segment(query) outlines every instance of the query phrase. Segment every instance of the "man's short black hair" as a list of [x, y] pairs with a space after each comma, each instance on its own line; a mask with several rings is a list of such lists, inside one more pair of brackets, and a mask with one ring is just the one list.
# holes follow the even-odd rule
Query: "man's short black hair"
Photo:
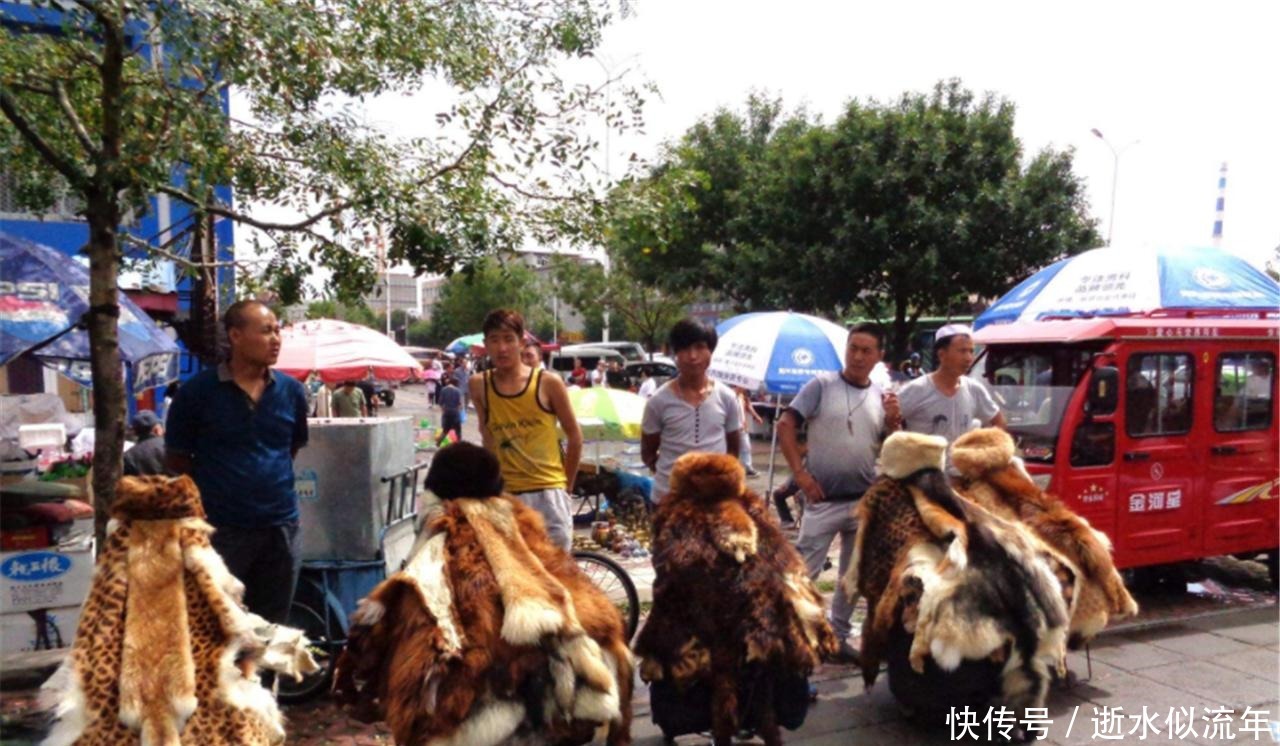
[[235, 302], [226, 310], [223, 316], [223, 324], [225, 331], [229, 332], [232, 328], [241, 328], [247, 321], [246, 316], [249, 309], [253, 307], [261, 307], [270, 311], [270, 307], [260, 301], [249, 299]]
[[668, 338], [668, 343], [673, 353], [677, 353], [700, 342], [706, 343], [709, 350], [714, 351], [718, 341], [718, 335], [715, 329], [690, 318], [679, 320], [672, 328]]
[[872, 336], [876, 341], [878, 350], [884, 350], [885, 333], [883, 327], [874, 322], [865, 321], [855, 324], [850, 328], [848, 333], [850, 337], [855, 334], [866, 334]]
[[442, 448], [435, 454], [423, 485], [443, 501], [463, 497], [480, 498], [497, 496], [503, 493], [504, 485], [497, 458], [487, 449], [465, 441], [461, 441]]

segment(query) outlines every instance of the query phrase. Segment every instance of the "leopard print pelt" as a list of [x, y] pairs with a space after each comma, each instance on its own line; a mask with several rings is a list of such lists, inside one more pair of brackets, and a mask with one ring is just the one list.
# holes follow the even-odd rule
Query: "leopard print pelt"
[[152, 527], [168, 524], [182, 550], [181, 593], [185, 603], [190, 658], [194, 671], [196, 708], [184, 722], [177, 716], [178, 735], [164, 740], [166, 745], [187, 744], [204, 746], [263, 745], [280, 743], [284, 736], [281, 719], [270, 694], [257, 683], [254, 661], [258, 652], [237, 601], [238, 586], [212, 548], [209, 537], [213, 529], [204, 521], [197, 490], [189, 478], [146, 477], [122, 479], [112, 514], [111, 529], [98, 562], [70, 655], [42, 692], [42, 701], [53, 709], [57, 721], [45, 743], [50, 745], [111, 746], [141, 743], [141, 734], [121, 721], [121, 686], [126, 644], [130, 578], [129, 548], [142, 532], [141, 521]]
[[[898, 617], [901, 597], [903, 589], [898, 587], [911, 548], [922, 544], [939, 544], [919, 514], [914, 499], [902, 482], [882, 477], [867, 491], [856, 508], [859, 522], [859, 529], [854, 561], [857, 568], [857, 593], [866, 599], [868, 611], [863, 621], [861, 641], [861, 667], [867, 686], [873, 684], [884, 656], [890, 630]], [[906, 588], [908, 605], [918, 601], [918, 593]], [[901, 616], [914, 616], [909, 608]]]

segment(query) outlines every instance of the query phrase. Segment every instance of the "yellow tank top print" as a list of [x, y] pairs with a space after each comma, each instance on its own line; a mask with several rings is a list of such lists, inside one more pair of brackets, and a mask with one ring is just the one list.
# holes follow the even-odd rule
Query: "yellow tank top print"
[[556, 417], [539, 403], [538, 394], [543, 370], [533, 371], [525, 388], [520, 393], [508, 396], [498, 392], [493, 382], [492, 370], [484, 372], [486, 424], [501, 468], [506, 490], [514, 493], [556, 488], [564, 489], [566, 485]]

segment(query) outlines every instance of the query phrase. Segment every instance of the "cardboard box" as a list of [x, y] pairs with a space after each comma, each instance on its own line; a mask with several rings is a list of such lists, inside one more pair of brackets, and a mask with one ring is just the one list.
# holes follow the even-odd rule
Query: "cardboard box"
[[0, 614], [6, 614], [58, 607], [79, 606], [88, 594], [92, 580], [95, 561], [92, 541], [88, 540], [71, 550], [61, 550], [55, 547], [45, 549], [10, 552], [0, 552]]
[[65, 606], [45, 610], [43, 636], [37, 618], [26, 612], [0, 614], [0, 652], [6, 653], [30, 651], [51, 648], [66, 648], [72, 645], [81, 614], [81, 606]]

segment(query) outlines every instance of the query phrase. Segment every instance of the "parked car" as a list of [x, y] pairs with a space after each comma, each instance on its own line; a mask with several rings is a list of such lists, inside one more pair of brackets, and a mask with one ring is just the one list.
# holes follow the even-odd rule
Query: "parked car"
[[616, 361], [621, 364], [626, 363], [623, 355], [616, 350], [588, 345], [574, 345], [560, 350], [550, 355], [547, 366], [567, 381], [572, 371], [575, 358], [579, 359], [589, 372], [595, 369], [598, 362], [602, 359], [608, 362]]
[[627, 362], [648, 360], [648, 356], [642, 345], [636, 342], [626, 341], [612, 341], [610, 342], [597, 342], [586, 345], [576, 345], [572, 347], [590, 346], [590, 347], [614, 350], [622, 355]]
[[657, 361], [643, 361], [641, 362], [627, 362], [624, 367], [624, 372], [631, 388], [638, 388], [643, 380], [643, 375], [646, 371], [653, 378], [659, 386], [677, 375], [677, 369], [673, 363]]

